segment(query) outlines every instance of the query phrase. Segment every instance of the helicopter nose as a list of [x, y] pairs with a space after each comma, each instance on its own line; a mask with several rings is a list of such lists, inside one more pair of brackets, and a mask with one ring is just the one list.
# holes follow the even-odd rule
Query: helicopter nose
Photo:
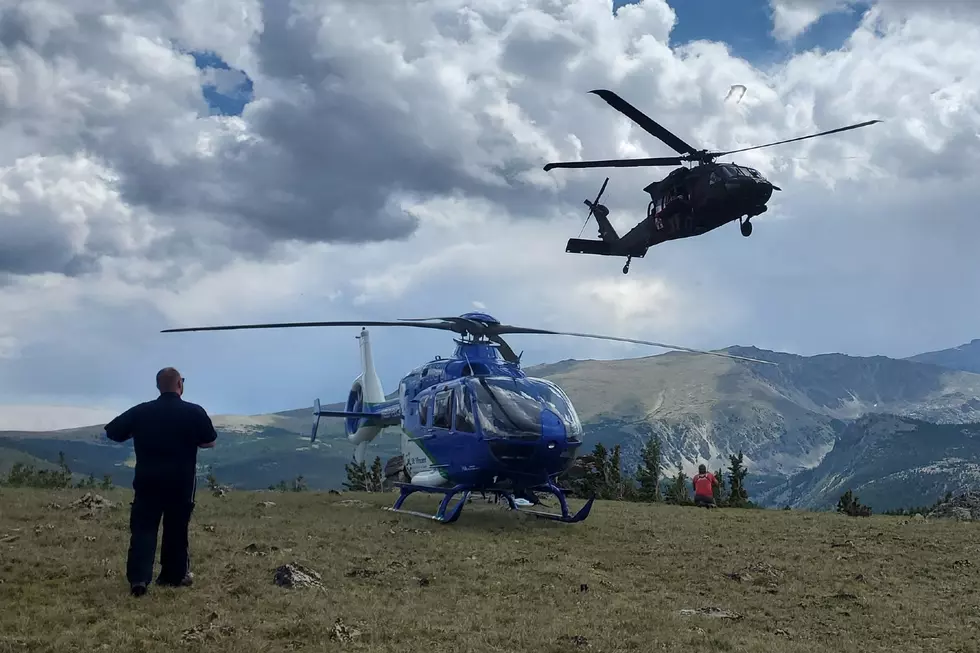
[[564, 424], [560, 417], [555, 413], [548, 409], [542, 409], [541, 414], [542, 437], [546, 444], [556, 444], [565, 440], [566, 432]]

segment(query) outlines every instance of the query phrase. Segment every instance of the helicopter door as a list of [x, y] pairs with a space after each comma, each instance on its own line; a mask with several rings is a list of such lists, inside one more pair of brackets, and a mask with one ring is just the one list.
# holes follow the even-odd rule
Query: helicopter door
[[452, 389], [445, 389], [436, 393], [433, 408], [432, 426], [431, 431], [434, 433], [439, 430], [452, 430], [453, 411], [451, 399]]
[[462, 433], [473, 434], [476, 432], [473, 411], [470, 402], [471, 396], [468, 388], [461, 388], [454, 392], [454, 400], [455, 414], [454, 431]]

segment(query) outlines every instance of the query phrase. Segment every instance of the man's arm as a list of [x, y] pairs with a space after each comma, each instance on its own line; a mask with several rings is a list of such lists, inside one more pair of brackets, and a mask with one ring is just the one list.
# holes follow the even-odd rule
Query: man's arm
[[136, 418], [136, 414], [138, 406], [134, 406], [116, 417], [105, 425], [103, 432], [108, 439], [120, 443], [126, 441], [132, 437], [135, 426]]
[[216, 442], [217, 434], [212, 422], [206, 411], [202, 408], [200, 409], [201, 421], [197, 444], [198, 448], [213, 448]]

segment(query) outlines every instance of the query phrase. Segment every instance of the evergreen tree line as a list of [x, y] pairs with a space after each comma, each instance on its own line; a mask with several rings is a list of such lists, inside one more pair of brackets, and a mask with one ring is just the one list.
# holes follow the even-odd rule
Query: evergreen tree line
[[[591, 454], [579, 458], [579, 470], [572, 469], [559, 478], [559, 483], [573, 495], [582, 497], [593, 496], [599, 499], [645, 502], [661, 502], [679, 505], [693, 505], [692, 478], [684, 474], [679, 460], [677, 473], [669, 477], [665, 475], [661, 443], [658, 437], [651, 435], [646, 441], [641, 451], [639, 462], [633, 474], [624, 470], [621, 460], [621, 447], [617, 444], [610, 450], [601, 443], [596, 443]], [[720, 468], [712, 472], [719, 483], [713, 489], [714, 500], [717, 506], [749, 508], [756, 507], [749, 499], [745, 486], [746, 469], [744, 463], [743, 454], [740, 450], [737, 455], [730, 455], [727, 477]]]
[[349, 491], [378, 492], [384, 491], [384, 469], [380, 458], [377, 455], [369, 469], [365, 462], [358, 463], [350, 462], [345, 465], [347, 479], [343, 484], [344, 488]]
[[110, 490], [114, 487], [110, 475], [106, 473], [100, 482], [92, 473], [75, 484], [73, 480], [73, 474], [67, 463], [63, 452], [59, 452], [57, 468], [53, 470], [47, 469], [39, 469], [34, 465], [19, 463], [14, 463], [7, 475], [0, 475], [0, 486], [11, 487], [25, 487], [49, 489], [63, 489], [70, 488]]
[[290, 491], [295, 492], [307, 491], [309, 489], [307, 483], [302, 475], [298, 475], [294, 480], [288, 483], [284, 480], [281, 480], [278, 484], [270, 485], [268, 489], [270, 490], [284, 492]]

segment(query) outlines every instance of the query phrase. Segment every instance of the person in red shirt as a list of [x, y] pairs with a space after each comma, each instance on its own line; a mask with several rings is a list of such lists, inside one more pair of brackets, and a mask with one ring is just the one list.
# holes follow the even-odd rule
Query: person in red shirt
[[713, 487], [719, 483], [714, 475], [707, 472], [705, 464], [699, 464], [699, 474], [693, 478], [694, 498], [695, 505], [702, 506], [707, 508], [716, 507], [713, 495]]

